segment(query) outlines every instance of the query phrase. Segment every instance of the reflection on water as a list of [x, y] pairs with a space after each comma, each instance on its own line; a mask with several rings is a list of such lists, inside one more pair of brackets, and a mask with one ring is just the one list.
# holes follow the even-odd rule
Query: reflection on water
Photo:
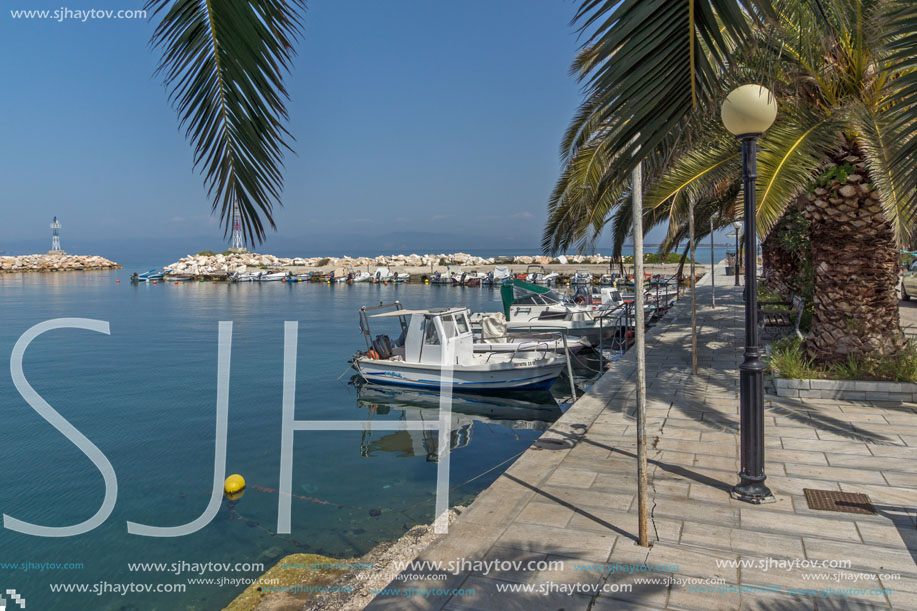
[[[361, 305], [399, 300], [413, 308], [468, 306], [474, 311], [500, 310], [498, 291], [417, 285], [232, 284], [130, 285], [128, 274], [155, 266], [147, 263], [112, 272], [0, 275], [0, 305], [5, 317], [0, 329], [0, 359], [7, 362], [17, 340], [29, 327], [56, 317], [80, 317], [110, 322], [111, 335], [64, 329], [44, 334], [29, 345], [22, 367], [33, 389], [105, 454], [118, 476], [117, 505], [108, 520], [90, 533], [75, 538], [36, 538], [0, 528], [0, 562], [83, 563], [84, 569], [67, 573], [0, 570], [0, 585], [18, 589], [35, 609], [222, 609], [243, 587], [187, 584], [187, 576], [130, 571], [128, 562], [274, 563], [289, 553], [305, 552], [352, 558], [433, 518], [439, 440], [436, 432], [297, 431], [293, 446], [292, 535], [276, 534], [282, 420], [284, 321], [299, 321], [296, 403], [296, 420], [430, 420], [438, 418], [439, 399], [435, 392], [355, 389], [337, 380], [356, 350], [363, 347], [357, 313]], [[50, 527], [82, 522], [97, 511], [105, 492], [101, 475], [85, 455], [37, 414], [15, 389], [8, 374], [0, 379], [0, 511], [21, 520]], [[496, 479], [514, 457], [531, 445], [561, 410], [548, 394], [511, 397], [453, 396], [450, 478], [459, 484], [450, 495], [450, 504], [465, 504]], [[207, 527], [188, 537], [157, 539], [127, 534], [126, 521], [165, 527], [186, 524], [200, 517], [208, 504], [213, 474], [218, 322], [233, 321], [226, 469], [244, 476], [250, 488], [235, 505], [224, 504]], [[87, 595], [81, 598], [50, 592], [48, 583], [101, 583], [184, 583], [188, 590], [181, 594]], [[551, 390], [557, 398], [570, 390], [564, 375]], [[205, 577], [256, 578], [257, 574], [220, 574]]]
[[[499, 395], [453, 394], [451, 402], [450, 450], [454, 451], [466, 448], [473, 444], [474, 424], [498, 425], [512, 430], [519, 429], [542, 431], [548, 428], [562, 413], [556, 401], [549, 391]], [[363, 383], [357, 395], [358, 404], [368, 412], [367, 420], [372, 421], [378, 416], [392, 415], [402, 421], [439, 421], [441, 393], [423, 389], [407, 389]], [[374, 452], [391, 452], [403, 457], [423, 456], [427, 461], [437, 462], [439, 454], [439, 431], [434, 429], [398, 431], [382, 435], [369, 430], [364, 431], [361, 443], [361, 455], [372, 456]]]

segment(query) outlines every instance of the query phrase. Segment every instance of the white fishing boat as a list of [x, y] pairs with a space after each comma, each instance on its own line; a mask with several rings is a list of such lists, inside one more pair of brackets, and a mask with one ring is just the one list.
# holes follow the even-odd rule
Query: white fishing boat
[[261, 272], [255, 280], [261, 282], [265, 282], [282, 281], [292, 276], [291, 272]]
[[372, 280], [372, 274], [367, 271], [362, 271], [360, 272], [355, 272], [352, 281], [355, 283], [363, 282], [367, 282]]
[[331, 275], [330, 281], [337, 284], [352, 283], [355, 276], [354, 270], [352, 266], [348, 266], [339, 274], [336, 272], [332, 272], [332, 277]]
[[573, 285], [591, 285], [593, 282], [593, 274], [584, 269], [580, 269], [575, 271], [570, 283]]
[[511, 273], [508, 267], [496, 266], [493, 270], [487, 273], [485, 279], [481, 281], [485, 284], [494, 286], [502, 284], [507, 279], [511, 278]]
[[616, 286], [617, 281], [620, 277], [619, 273], [604, 273], [600, 278], [600, 284], [603, 286]]
[[561, 331], [569, 337], [580, 337], [594, 347], [602, 345], [603, 340], [611, 339], [624, 322], [625, 312], [623, 308], [615, 309], [597, 307], [589, 303], [576, 304], [567, 302], [557, 293], [549, 288], [530, 284], [518, 279], [514, 279], [503, 284], [501, 294], [508, 332], [515, 334], [529, 332]]
[[462, 274], [462, 270], [460, 266], [447, 266], [446, 271], [435, 271], [432, 275], [430, 281], [433, 284], [453, 284], [456, 279], [460, 279]]
[[228, 279], [232, 282], [248, 282], [257, 281], [260, 276], [266, 272], [260, 271], [256, 272], [252, 272], [244, 273], [236, 272], [232, 274]]
[[526, 269], [526, 273], [523, 279], [527, 282], [533, 284], [540, 284], [544, 282], [544, 278], [546, 275], [545, 267], [541, 265], [529, 265]]
[[393, 277], [391, 281], [395, 283], [404, 283], [408, 282], [410, 278], [410, 274], [403, 272], [394, 272]]
[[590, 342], [578, 337], [567, 337], [565, 342], [563, 334], [552, 332], [521, 334], [512, 334], [508, 333], [505, 315], [501, 311], [471, 315], [474, 332], [474, 343], [473, 348], [476, 353], [496, 352], [511, 353], [519, 351], [546, 351], [564, 354], [567, 350], [571, 355], [590, 346]]
[[472, 271], [470, 272], [464, 272], [457, 276], [453, 276], [453, 285], [471, 287], [480, 286], [486, 275], [476, 271]]
[[[451, 382], [454, 391], [469, 391], [537, 390], [550, 388], [567, 363], [565, 358], [552, 352], [520, 350], [512, 353], [475, 353], [473, 347], [474, 341], [467, 308], [457, 308], [422, 310], [405, 310], [397, 303], [360, 309], [361, 329], [366, 340], [367, 350], [356, 355], [351, 363], [365, 381], [381, 384], [438, 389], [444, 381]], [[394, 342], [385, 334], [373, 337], [370, 327], [370, 319], [393, 318], [399, 321], [402, 334]], [[372, 310], [396, 309], [376, 314], [369, 314]]]
[[386, 267], [377, 267], [372, 276], [372, 283], [386, 283], [392, 281], [394, 278], [394, 274]]

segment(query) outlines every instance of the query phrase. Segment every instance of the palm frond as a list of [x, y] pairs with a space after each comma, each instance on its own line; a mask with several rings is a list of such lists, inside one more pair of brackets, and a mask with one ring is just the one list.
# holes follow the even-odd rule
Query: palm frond
[[[585, 0], [574, 18], [584, 33], [590, 33], [583, 50], [577, 58], [574, 68], [586, 85], [586, 96], [594, 100], [592, 121], [610, 125], [603, 137], [610, 141], [610, 148], [621, 153], [621, 164], [614, 170], [618, 180], [623, 180], [641, 160], [652, 153], [662, 144], [683, 132], [686, 118], [696, 109], [712, 109], [721, 94], [720, 78], [738, 44], [751, 39], [749, 24], [769, 9], [770, 3], [763, 0]], [[627, 117], [612, 123], [611, 118]]]
[[857, 141], [864, 156], [869, 174], [877, 189], [887, 217], [892, 222], [897, 237], [902, 244], [907, 244], [913, 232], [913, 208], [909, 207], [912, 203], [914, 197], [913, 176], [914, 166], [893, 163], [897, 155], [902, 143], [907, 141], [909, 134], [901, 133], [899, 128], [865, 105], [858, 105], [852, 109], [852, 121], [857, 129]]
[[914, 134], [917, 130], [917, 4], [912, 0], [898, 0], [890, 2], [883, 25], [883, 31], [888, 42], [884, 68], [888, 74], [883, 93], [883, 106], [880, 110], [890, 130], [903, 137], [888, 157], [888, 166], [898, 177], [898, 189], [896, 199], [900, 200], [896, 207], [902, 215], [902, 224], [912, 227], [917, 219], [917, 138]]
[[151, 17], [163, 15], [152, 36], [151, 45], [162, 53], [157, 73], [161, 75], [180, 123], [193, 147], [195, 168], [203, 174], [206, 186], [227, 233], [231, 230], [233, 208], [238, 205], [242, 229], [248, 243], [258, 243], [265, 237], [265, 222], [275, 229], [272, 213], [274, 205], [280, 203], [284, 155], [292, 138], [284, 125], [288, 117], [285, 103], [289, 96], [282, 80], [290, 68], [301, 26], [299, 14], [306, 8], [303, 0], [253, 0], [215, 3], [208, 0], [147, 0], [145, 7]]
[[650, 189], [646, 198], [646, 207], [651, 208], [664, 206], [684, 194], [688, 194], [696, 200], [702, 191], [713, 189], [722, 179], [730, 177], [737, 181], [740, 168], [740, 154], [733, 138], [719, 138], [690, 149], [671, 164]]
[[770, 128], [761, 142], [757, 157], [758, 165], [756, 222], [759, 234], [765, 236], [782, 216], [787, 205], [811, 182], [817, 169], [825, 163], [829, 153], [836, 147], [844, 124], [837, 114], [822, 114], [803, 108], [788, 108], [781, 113], [782, 117]]

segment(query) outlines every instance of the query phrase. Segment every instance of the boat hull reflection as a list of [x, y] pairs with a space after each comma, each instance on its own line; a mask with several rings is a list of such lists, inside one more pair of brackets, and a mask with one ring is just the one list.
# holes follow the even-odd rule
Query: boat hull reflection
[[[546, 430], [563, 413], [554, 398], [549, 392], [535, 393], [527, 392], [498, 395], [452, 394], [450, 445], [451, 450], [457, 450], [472, 444], [474, 424], [498, 425], [514, 430]], [[357, 393], [357, 404], [370, 412], [369, 420], [393, 414], [400, 420], [434, 422], [439, 421], [440, 407], [440, 394], [434, 390], [408, 389], [364, 383]], [[369, 430], [363, 433], [361, 453], [367, 457], [376, 452], [394, 452], [402, 456], [424, 456], [430, 462], [437, 462], [439, 430], [406, 430], [383, 434]]]

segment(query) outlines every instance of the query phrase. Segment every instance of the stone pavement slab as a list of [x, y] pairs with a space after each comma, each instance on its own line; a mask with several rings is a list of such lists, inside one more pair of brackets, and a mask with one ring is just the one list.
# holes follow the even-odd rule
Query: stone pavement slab
[[[520, 565], [486, 574], [470, 569], [444, 581], [416, 580], [438, 588], [464, 588], [462, 594], [377, 598], [369, 608], [466, 609], [768, 609], [917, 609], [917, 420], [917, 406], [889, 401], [879, 403], [766, 396], [765, 431], [767, 482], [778, 499], [772, 504], [756, 506], [732, 500], [727, 491], [738, 481], [738, 366], [741, 361], [744, 321], [740, 290], [717, 276], [717, 308], [710, 308], [709, 276], [698, 286], [699, 374], [690, 372], [690, 299], [681, 299], [647, 337], [647, 416], [650, 549], [637, 546], [635, 358], [631, 350], [605, 374], [542, 436], [565, 442], [551, 450], [537, 443], [473, 502], [444, 536], [421, 554], [419, 561], [451, 560], [457, 558], [518, 561]], [[810, 509], [802, 492], [805, 488], [866, 493], [877, 510], [875, 516]]]

